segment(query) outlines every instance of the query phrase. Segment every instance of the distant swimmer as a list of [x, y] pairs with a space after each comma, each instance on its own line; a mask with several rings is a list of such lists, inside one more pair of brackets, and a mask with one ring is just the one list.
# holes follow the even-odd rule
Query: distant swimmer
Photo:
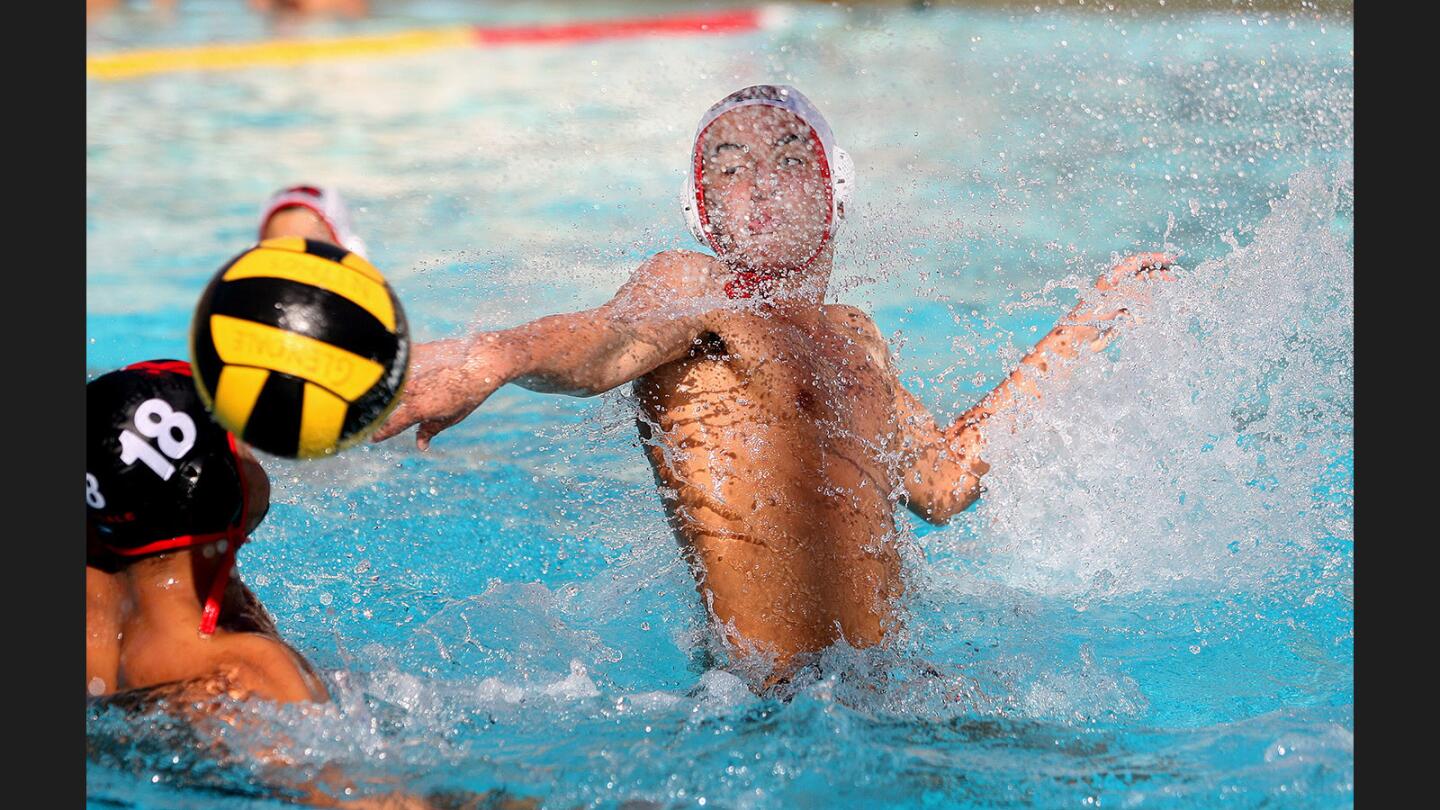
[[338, 191], [332, 188], [303, 184], [285, 188], [272, 195], [262, 207], [258, 236], [259, 240], [291, 236], [328, 242], [363, 256], [367, 254], [365, 243], [353, 229], [348, 208]]
[[[248, 4], [253, 11], [279, 18], [328, 17], [361, 18], [369, 15], [369, 0], [249, 0]], [[86, 0], [86, 14], [87, 24], [97, 21], [122, 4], [122, 0]], [[174, 12], [177, 0], [149, 0], [144, 5], [169, 15]]]
[[894, 507], [898, 499], [927, 522], [943, 523], [980, 497], [986, 420], [1034, 395], [1033, 377], [1049, 372], [1058, 360], [1104, 344], [1125, 308], [1113, 298], [1152, 278], [1166, 277], [1170, 257], [1150, 253], [1124, 261], [1098, 282], [1104, 302], [1082, 302], [1036, 345], [1007, 379], [949, 425], [941, 425], [899, 381], [886, 341], [871, 319], [857, 307], [824, 302], [832, 269], [833, 239], [854, 193], [854, 166], [813, 104], [792, 87], [760, 84], [735, 92], [711, 107], [697, 127], [682, 205], [693, 234], [716, 254], [666, 250], [643, 263], [608, 303], [589, 311], [545, 317], [515, 328], [419, 345], [401, 404], [375, 437], [378, 442], [418, 424], [417, 444], [424, 450], [437, 433], [459, 422], [506, 382], [544, 392], [590, 397], [631, 381], [641, 409], [638, 425], [671, 526], [696, 578], [698, 590], [736, 665], [758, 691], [779, 683], [840, 638], [859, 648], [882, 644], [899, 628], [894, 602], [903, 592]]
[[316, 16], [341, 16], [351, 18], [360, 18], [368, 15], [369, 7], [369, 0], [249, 0], [249, 4], [252, 9], [263, 13], [297, 17]]

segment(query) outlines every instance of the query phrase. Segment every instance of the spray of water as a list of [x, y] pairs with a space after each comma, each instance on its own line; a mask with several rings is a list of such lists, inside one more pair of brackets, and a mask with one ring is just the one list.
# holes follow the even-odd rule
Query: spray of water
[[1041, 401], [1016, 410], [990, 430], [987, 493], [968, 517], [969, 526], [927, 538], [932, 553], [958, 560], [951, 572], [1050, 594], [1095, 595], [1195, 586], [1245, 589], [1272, 586], [1319, 568], [1313, 589], [1343, 585], [1350, 542], [1353, 381], [1353, 249], [1345, 233], [1333, 227], [1351, 203], [1350, 179], [1311, 170], [1294, 176], [1288, 196], [1275, 202], [1251, 243], [1179, 273], [1176, 282], [1154, 286], [1152, 300], [1138, 308], [1122, 338], [1100, 356], [1086, 357], [1040, 384]]

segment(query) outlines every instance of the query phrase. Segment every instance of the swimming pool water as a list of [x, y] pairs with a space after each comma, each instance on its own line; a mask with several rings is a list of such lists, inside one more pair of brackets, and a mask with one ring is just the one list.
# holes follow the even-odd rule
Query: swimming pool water
[[[421, 455], [404, 439], [311, 464], [265, 458], [275, 489], [271, 515], [241, 555], [240, 569], [294, 645], [326, 672], [337, 702], [323, 711], [245, 709], [282, 730], [294, 777], [333, 762], [355, 777], [393, 780], [413, 790], [506, 788], [560, 808], [648, 801], [662, 807], [1335, 807], [1353, 804], [1353, 29], [1347, 17], [1304, 13], [802, 7], [782, 7], [774, 25], [754, 34], [482, 49], [87, 83], [87, 375], [155, 356], [185, 357], [189, 314], [210, 273], [252, 241], [260, 202], [277, 186], [300, 181], [336, 184], [422, 341], [601, 303], [649, 253], [690, 243], [676, 204], [692, 126], [709, 103], [746, 83], [786, 80], [813, 97], [858, 165], [860, 194], [837, 249], [836, 299], [866, 307], [894, 342], [906, 382], [938, 415], [953, 416], [990, 388], [1116, 256], [1163, 247], [1183, 251], [1183, 269], [1116, 344], [1046, 389], [1044, 402], [992, 439], [993, 469], [982, 501], [942, 529], [907, 518], [908, 634], [894, 652], [830, 651], [828, 673], [788, 703], [759, 699], [700, 654], [706, 629], [636, 439], [626, 391], [584, 401], [506, 389]], [[278, 776], [251, 760], [212, 763], [162, 720], [93, 713], [87, 724], [90, 806], [273, 807], [259, 785]], [[275, 34], [239, 10], [212, 2], [165, 22], [142, 12], [115, 15], [90, 30], [90, 51]], [[317, 35], [528, 19], [520, 5], [378, 4], [374, 20], [303, 25], [284, 33]], [[544, 7], [540, 16], [603, 16], [589, 5]]]

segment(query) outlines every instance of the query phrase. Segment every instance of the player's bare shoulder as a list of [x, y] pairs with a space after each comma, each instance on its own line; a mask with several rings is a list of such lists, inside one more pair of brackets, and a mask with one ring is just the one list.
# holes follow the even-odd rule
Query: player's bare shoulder
[[879, 329], [867, 313], [855, 306], [842, 304], [828, 304], [823, 307], [824, 316], [838, 332], [854, 339], [865, 348], [871, 360], [882, 369], [890, 369], [889, 348], [888, 343]]
[[708, 334], [725, 334], [733, 331], [733, 304], [725, 294], [725, 269], [714, 257], [705, 254], [686, 250], [672, 250], [656, 254], [639, 267], [606, 307], [613, 325], [632, 330], [642, 341], [653, 344], [667, 344], [678, 335], [687, 341], [699, 340]]
[[291, 647], [279, 639], [256, 633], [241, 633], [227, 636], [224, 640], [225, 647], [216, 654], [216, 676], [231, 687], [265, 699], [281, 702], [308, 701], [323, 702], [329, 698], [320, 679]]
[[666, 304], [673, 305], [687, 301], [704, 301], [713, 304], [724, 299], [724, 269], [714, 257], [694, 251], [676, 249], [657, 253], [635, 270], [616, 296], [617, 300], [654, 305]]

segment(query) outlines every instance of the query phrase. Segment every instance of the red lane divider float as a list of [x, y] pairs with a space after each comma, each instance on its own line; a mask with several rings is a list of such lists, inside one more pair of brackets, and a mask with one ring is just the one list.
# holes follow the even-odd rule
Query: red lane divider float
[[485, 45], [531, 44], [553, 42], [574, 42], [659, 35], [688, 35], [721, 34], [755, 31], [762, 27], [762, 9], [753, 8], [716, 13], [661, 17], [590, 21], [577, 23], [493, 27], [477, 26], [473, 28], [475, 39]]

